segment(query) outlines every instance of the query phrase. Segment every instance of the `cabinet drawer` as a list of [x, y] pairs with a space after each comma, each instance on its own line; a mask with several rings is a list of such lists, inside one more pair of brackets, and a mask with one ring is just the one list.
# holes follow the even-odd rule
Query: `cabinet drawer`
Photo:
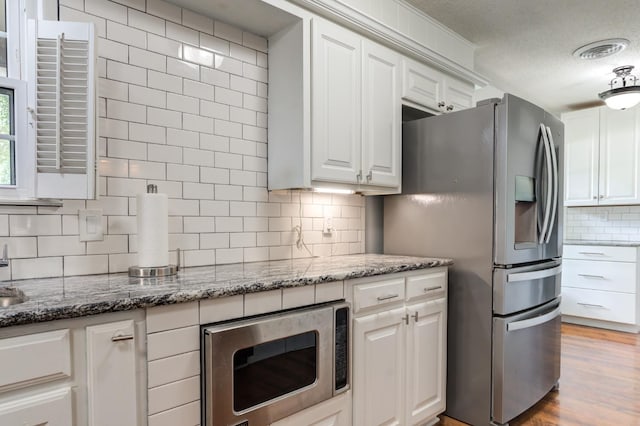
[[392, 279], [359, 284], [354, 286], [354, 297], [353, 295], [354, 313], [368, 308], [379, 307], [403, 302], [405, 297], [405, 279], [402, 277]]
[[0, 374], [0, 391], [13, 389], [70, 376], [71, 372], [70, 343], [69, 329], [54, 331], [10, 338], [0, 340], [0, 364], [2, 368], [2, 374]]
[[636, 262], [637, 258], [637, 247], [631, 247], [603, 246], [581, 245], [565, 245], [563, 248], [563, 259], [569, 259], [588, 260], [592, 261], [597, 260], [631, 262]]
[[407, 277], [407, 301], [413, 301], [417, 299], [434, 299], [446, 296], [447, 284], [447, 270], [439, 271], [439, 272]]
[[595, 290], [568, 287], [562, 289], [562, 301], [561, 306], [562, 314], [622, 323], [636, 324], [636, 296], [632, 294], [610, 292]]
[[636, 294], [636, 263], [602, 261], [598, 262], [582, 260], [565, 259], [563, 263], [562, 270], [562, 286], [577, 287], [598, 290], [602, 290]]

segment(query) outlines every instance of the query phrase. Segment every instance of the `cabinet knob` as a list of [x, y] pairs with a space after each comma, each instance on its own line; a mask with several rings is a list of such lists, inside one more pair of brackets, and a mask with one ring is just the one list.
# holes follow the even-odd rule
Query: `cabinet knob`
[[453, 105], [449, 105], [446, 107], [446, 111], [451, 111], [455, 108], [454, 107]]
[[437, 104], [439, 108], [441, 108], [445, 106], [445, 102], [443, 101], [441, 101]]
[[360, 170], [357, 174], [356, 176], [357, 178], [358, 183], [360, 180], [361, 182], [362, 176], [362, 171]]
[[596, 200], [597, 198], [597, 196], [593, 196], [593, 199]]
[[419, 318], [419, 313], [416, 311], [413, 316], [415, 322], [418, 322]]
[[372, 179], [372, 170], [369, 170], [368, 174], [366, 175], [366, 179], [369, 183]]
[[599, 198], [602, 199], [604, 198], [604, 195], [600, 195]]
[[407, 326], [409, 323], [409, 314], [407, 313], [402, 319], [405, 323]]

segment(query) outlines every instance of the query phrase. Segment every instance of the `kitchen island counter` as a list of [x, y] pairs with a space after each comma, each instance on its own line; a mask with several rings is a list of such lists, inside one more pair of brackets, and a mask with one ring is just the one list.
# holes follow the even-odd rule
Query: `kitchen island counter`
[[3, 282], [2, 286], [15, 287], [23, 291], [28, 298], [26, 302], [0, 309], [0, 327], [4, 327], [120, 311], [259, 292], [278, 289], [313, 285], [336, 281], [451, 265], [452, 259], [365, 254], [246, 263], [187, 268], [180, 270], [176, 276], [159, 278], [131, 278], [125, 273], [24, 280]]

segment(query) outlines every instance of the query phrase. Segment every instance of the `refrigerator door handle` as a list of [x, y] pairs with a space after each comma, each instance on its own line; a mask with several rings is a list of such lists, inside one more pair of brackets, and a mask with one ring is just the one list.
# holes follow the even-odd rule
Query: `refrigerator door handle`
[[553, 184], [553, 177], [552, 164], [549, 141], [548, 139], [545, 125], [541, 122], [540, 127], [540, 131], [544, 145], [545, 160], [547, 177], [546, 184], [546, 198], [544, 206], [544, 216], [542, 228], [540, 231], [539, 240], [539, 244], [544, 244], [549, 226], [549, 223], [552, 200]]
[[545, 242], [547, 244], [549, 243], [555, 224], [558, 207], [559, 186], [558, 165], [555, 148], [555, 145], [553, 139], [552, 132], [549, 126], [546, 126], [546, 132], [548, 136], [548, 141], [550, 148], [552, 166], [553, 184], [553, 193], [551, 207], [551, 217], [547, 231]]
[[560, 307], [557, 308], [543, 315], [529, 319], [518, 321], [512, 322], [507, 324], [507, 332], [530, 328], [538, 326], [554, 319], [560, 315]]
[[517, 282], [526, 281], [545, 278], [553, 276], [560, 274], [562, 269], [561, 265], [558, 266], [541, 270], [532, 271], [509, 274], [507, 276], [507, 282]]

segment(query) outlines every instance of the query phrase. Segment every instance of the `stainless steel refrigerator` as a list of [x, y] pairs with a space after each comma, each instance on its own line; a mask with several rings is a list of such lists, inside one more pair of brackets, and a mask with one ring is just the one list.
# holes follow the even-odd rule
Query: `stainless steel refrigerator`
[[558, 384], [560, 373], [560, 286], [562, 239], [562, 204], [563, 124], [556, 118], [535, 105], [511, 95], [487, 101], [472, 109], [417, 120], [403, 124], [403, 195], [384, 197], [384, 253], [452, 257], [454, 261], [449, 277], [447, 384], [447, 415], [473, 425], [504, 424], [531, 407]]

